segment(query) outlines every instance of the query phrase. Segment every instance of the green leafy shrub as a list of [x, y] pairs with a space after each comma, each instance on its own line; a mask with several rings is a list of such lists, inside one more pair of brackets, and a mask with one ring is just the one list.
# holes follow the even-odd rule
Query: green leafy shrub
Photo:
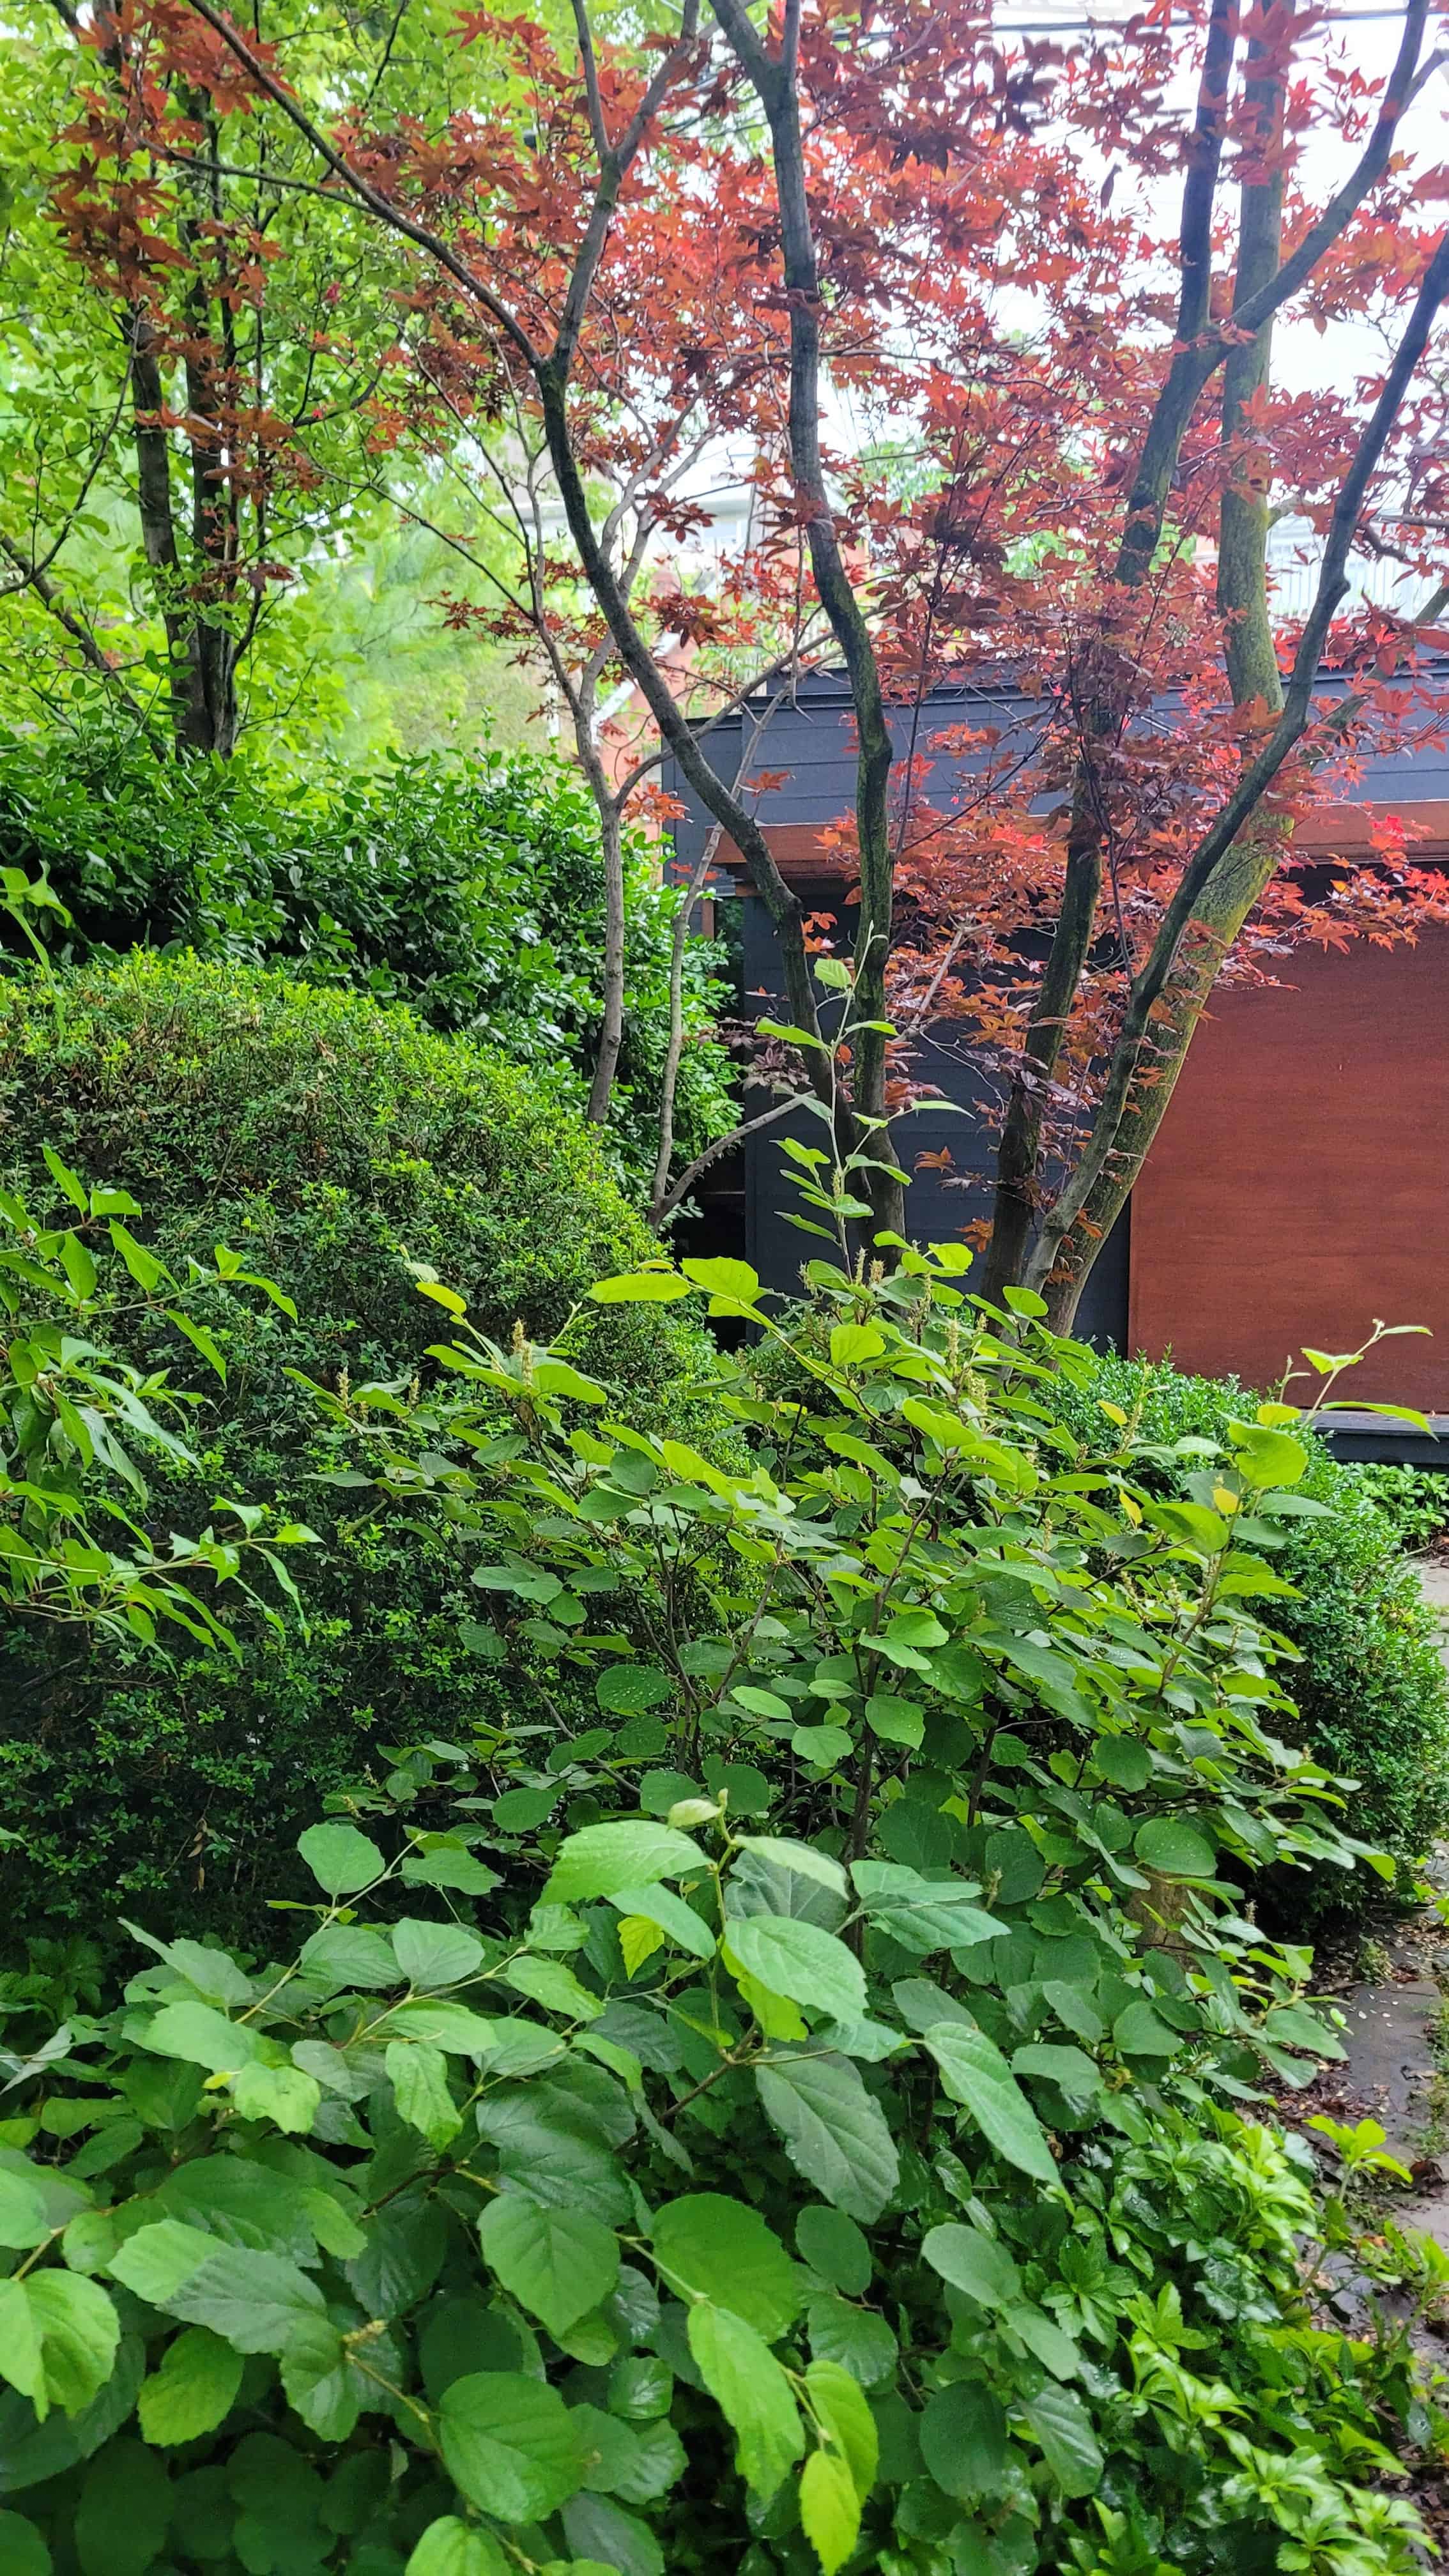
[[224, 1244], [182, 1284], [140, 1247], [125, 1220], [142, 1214], [128, 1192], [104, 1185], [89, 1189], [48, 1149], [47, 1179], [64, 1193], [70, 1223], [42, 1229], [17, 1194], [0, 1189], [0, 1305], [9, 1323], [0, 1372], [0, 1620], [40, 1621], [150, 1643], [168, 1621], [205, 1646], [236, 1650], [233, 1630], [216, 1600], [229, 1584], [276, 1626], [281, 1622], [251, 1578], [264, 1569], [295, 1605], [295, 1586], [279, 1551], [311, 1541], [305, 1525], [282, 1522], [263, 1505], [226, 1504], [228, 1527], [152, 1545], [140, 1520], [149, 1500], [145, 1469], [156, 1459], [189, 1468], [197, 1463], [176, 1426], [201, 1399], [172, 1386], [166, 1368], [144, 1376], [109, 1349], [122, 1303], [134, 1317], [138, 1279], [151, 1320], [169, 1326], [224, 1374], [214, 1342], [188, 1309], [217, 1285], [256, 1289], [286, 1311], [289, 1303], [272, 1282], [252, 1276]]
[[[19, 2564], [257, 2576], [603, 2576], [838, 2576], [1206, 2576], [1226, 2568], [1410, 2576], [1412, 2512], [1375, 2487], [1417, 2402], [1405, 2362], [1317, 2324], [1301, 2252], [1318, 2225], [1304, 2152], [1252, 2116], [1261, 2085], [1303, 2082], [1339, 2042], [1305, 1995], [1309, 1954], [1256, 1933], [1220, 1865], [1351, 1853], [1320, 1766], [1281, 1754], [1277, 1542], [1316, 1507], [1300, 1490], [1306, 1454], [1269, 1410], [1234, 1424], [1230, 1458], [1179, 1500], [1061, 1425], [1059, 1397], [1088, 1354], [964, 1302], [952, 1249], [873, 1288], [814, 1264], [828, 1334], [801, 1339], [819, 1466], [791, 1464], [799, 1406], [762, 1395], [745, 1354], [732, 1399], [763, 1445], [754, 1467], [622, 1424], [570, 1357], [461, 1330], [439, 1392], [337, 1396], [335, 1445], [400, 1511], [447, 1521], [506, 1640], [520, 1629], [589, 1694], [595, 1724], [541, 1741], [413, 1742], [392, 1778], [301, 1838], [322, 1902], [301, 1949], [276, 1961], [160, 1940], [116, 2011], [33, 2034], [1, 2139], [1, 2475]], [[744, 1264], [717, 1261], [602, 1283], [599, 1304], [654, 1317], [693, 1286], [733, 1318], [776, 1329]], [[619, 1736], [645, 1715], [661, 1730], [663, 1761], [641, 1780]]]
[[1422, 1548], [1443, 1533], [1449, 1520], [1449, 1489], [1441, 1473], [1390, 1462], [1355, 1462], [1346, 1469], [1396, 1531], [1402, 1545], [1411, 1549]]
[[[351, 987], [382, 1001], [405, 1001], [434, 1029], [471, 1034], [582, 1106], [599, 1022], [603, 914], [597, 816], [579, 774], [554, 757], [518, 752], [390, 758], [374, 768], [285, 778], [247, 758], [167, 767], [139, 739], [109, 732], [76, 738], [0, 737], [0, 862], [47, 881], [72, 918], [40, 923], [56, 954], [78, 962], [146, 945], [283, 968], [309, 984]], [[640, 836], [630, 846], [625, 1034], [608, 1149], [632, 1184], [648, 1184], [667, 1030], [670, 947], [678, 890], [657, 884], [657, 855]], [[682, 1161], [734, 1123], [728, 1058], [707, 1033], [723, 996], [717, 948], [692, 938], [685, 951], [685, 1028], [676, 1124]]]
[[[1298, 1593], [1279, 1608], [1279, 1623], [1304, 1658], [1290, 1685], [1299, 1715], [1289, 1726], [1333, 1770], [1360, 1783], [1354, 1798], [1356, 1829], [1409, 1866], [1426, 1854], [1449, 1820], [1449, 1690], [1439, 1652], [1440, 1630], [1400, 1545], [1400, 1531], [1381, 1509], [1366, 1471], [1336, 1462], [1322, 1442], [1305, 1432], [1310, 1464], [1301, 1490], [1326, 1510], [1293, 1530], [1277, 1562]], [[1138, 1440], [1162, 1448], [1157, 1475], [1179, 1483], [1201, 1462], [1188, 1455], [1171, 1462], [1165, 1453], [1185, 1438], [1226, 1446], [1228, 1420], [1256, 1402], [1235, 1382], [1186, 1377], [1165, 1364], [1097, 1357], [1089, 1383], [1069, 1399], [1072, 1421], [1085, 1428], [1101, 1422], [1101, 1403], [1115, 1404]], [[1316, 1875], [1309, 1890], [1296, 1881], [1284, 1900], [1300, 1911], [1364, 1904], [1371, 1883], [1333, 1873]]]
[[[447, 1532], [381, 1524], [369, 1500], [312, 1482], [319, 1416], [305, 1380], [411, 1379], [441, 1321], [415, 1274], [432, 1266], [464, 1284], [498, 1331], [557, 1332], [594, 1277], [646, 1253], [650, 1239], [602, 1171], [592, 1135], [538, 1076], [516, 1073], [486, 1049], [423, 1032], [409, 1014], [242, 967], [136, 954], [117, 967], [80, 969], [59, 980], [59, 1018], [43, 987], [0, 988], [0, 1153], [6, 1177], [48, 1217], [56, 1192], [43, 1155], [53, 1145], [84, 1181], [127, 1190], [145, 1208], [144, 1245], [184, 1281], [193, 1262], [213, 1271], [218, 1240], [285, 1289], [301, 1318], [214, 1279], [193, 1305], [228, 1373], [191, 1435], [201, 1465], [155, 1476], [149, 1528], [195, 1527], [219, 1496], [267, 1497], [326, 1541], [304, 1573], [308, 1629], [242, 1628], [242, 1651], [177, 1651], [166, 1670], [106, 1639], [73, 1646], [6, 1638], [0, 1768], [26, 1837], [0, 1861], [10, 1914], [40, 1930], [113, 1923], [117, 1904], [171, 1921], [240, 1927], [265, 1895], [286, 1892], [296, 1832], [325, 1791], [352, 1777], [399, 1733], [491, 1721], [534, 1686], [522, 1667], [489, 1665], [469, 1643], [467, 1581]], [[713, 1351], [695, 1326], [592, 1309], [578, 1346], [644, 1417], [707, 1421]], [[174, 1356], [175, 1331], [146, 1312], [143, 1298], [120, 1349], [143, 1372]]]

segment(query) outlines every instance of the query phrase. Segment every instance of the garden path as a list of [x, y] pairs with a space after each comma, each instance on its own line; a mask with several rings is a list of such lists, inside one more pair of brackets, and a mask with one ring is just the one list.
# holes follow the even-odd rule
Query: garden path
[[[1343, 2072], [1345, 2090], [1371, 2108], [1388, 2132], [1389, 2146], [1407, 2162], [1427, 2166], [1415, 2203], [1404, 2212], [1413, 2225], [1449, 2249], [1449, 2180], [1437, 2180], [1436, 2158], [1449, 2159], [1445, 2104], [1439, 2099], [1447, 2073], [1436, 2040], [1449, 1997], [1449, 1932], [1427, 1908], [1398, 1925], [1386, 1943], [1387, 1974], [1354, 1988], [1344, 1999], [1348, 2060]], [[1434, 1564], [1421, 1568], [1421, 1588], [1441, 1619], [1441, 1653], [1449, 1668], [1449, 1566]], [[1449, 1852], [1438, 1857], [1449, 1875]]]

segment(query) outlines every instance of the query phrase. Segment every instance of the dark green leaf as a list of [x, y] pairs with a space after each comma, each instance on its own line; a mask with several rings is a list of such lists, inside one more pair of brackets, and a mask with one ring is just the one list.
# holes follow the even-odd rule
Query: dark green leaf
[[898, 2156], [881, 2108], [866, 2088], [858, 2068], [843, 2056], [777, 2050], [755, 2068], [761, 2105], [785, 2143], [791, 2162], [837, 2209], [868, 2223], [877, 2219], [894, 2192], [899, 2176]]

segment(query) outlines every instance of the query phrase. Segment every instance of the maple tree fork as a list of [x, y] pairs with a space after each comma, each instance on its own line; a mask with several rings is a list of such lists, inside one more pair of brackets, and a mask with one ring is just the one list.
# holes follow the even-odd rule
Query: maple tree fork
[[[204, 0], [141, 0], [129, 138], [105, 146], [106, 92], [90, 112], [95, 149], [127, 168], [150, 119], [164, 172], [179, 98], [219, 175], [252, 159], [220, 135], [285, 133], [295, 155], [282, 181], [391, 238], [399, 328], [385, 404], [364, 368], [349, 388], [377, 458], [392, 440], [493, 442], [498, 514], [526, 520], [523, 579], [474, 616], [533, 656], [564, 703], [601, 820], [606, 955], [589, 1114], [606, 1117], [620, 1059], [626, 919], [622, 827], [666, 754], [771, 917], [805, 1080], [859, 1166], [873, 1233], [908, 1230], [909, 1112], [939, 1045], [979, 1064], [1001, 1102], [985, 1287], [1038, 1286], [1064, 1326], [1155, 1134], [1200, 1015], [1219, 976], [1263, 980], [1300, 939], [1407, 938], [1444, 908], [1439, 879], [1383, 837], [1323, 889], [1295, 854], [1294, 828], [1335, 763], [1440, 722], [1422, 618], [1350, 602], [1348, 565], [1361, 548], [1391, 553], [1438, 600], [1445, 526], [1441, 383], [1425, 361], [1446, 295], [1444, 243], [1401, 141], [1404, 117], [1435, 71], [1425, 0], [1404, 7], [1394, 65], [1380, 88], [1342, 69], [1294, 0], [1061, 39], [997, 31], [978, 6], [785, 7], [763, 18], [735, 0], [687, 0], [673, 33], [631, 45], [575, 0], [569, 36], [475, 12], [461, 33], [497, 61], [496, 97], [426, 126], [365, 92], [343, 115], [313, 104], [282, 49]], [[854, 732], [854, 808], [832, 837], [857, 914], [849, 1047], [824, 1044], [806, 918], [745, 771], [719, 756], [710, 725], [759, 689], [843, 670]], [[1378, 381], [1279, 394], [1270, 367], [1274, 321], [1288, 306], [1321, 322], [1369, 317], [1390, 352]], [[698, 530], [691, 478], [724, 449], [747, 454], [752, 532], [711, 581], [662, 577], [656, 550]], [[965, 786], [935, 809], [932, 689], [964, 680], [1026, 699], [1028, 731], [973, 721]], [[1315, 598], [1299, 629], [1274, 612], [1266, 565], [1275, 512], [1291, 504], [1324, 539]], [[627, 681], [658, 732], [658, 752], [610, 773], [598, 739], [601, 691]], [[196, 347], [171, 338], [185, 365], [196, 474], [240, 507]], [[147, 222], [127, 234], [132, 311], [151, 317]], [[573, 555], [566, 566], [537, 512], [545, 467]], [[1344, 174], [1324, 201], [1307, 188], [1307, 139]], [[1181, 184], [1177, 227], [1160, 242], [1145, 211]], [[1314, 695], [1325, 656], [1348, 680], [1330, 715]], [[169, 415], [148, 397], [137, 418], [168, 453]], [[305, 459], [316, 437], [294, 420], [275, 452]], [[836, 425], [851, 404], [865, 434], [839, 454]], [[1198, 68], [1191, 110], [1176, 104], [1189, 48]], [[655, 1211], [679, 1204], [661, 1154]]]

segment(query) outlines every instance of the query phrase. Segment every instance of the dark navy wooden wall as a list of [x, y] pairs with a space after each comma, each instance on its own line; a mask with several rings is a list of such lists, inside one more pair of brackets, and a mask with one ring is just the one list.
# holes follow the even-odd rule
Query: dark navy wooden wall
[[[896, 1123], [897, 1152], [911, 1177], [906, 1195], [907, 1230], [918, 1243], [958, 1239], [967, 1224], [990, 1214], [989, 1176], [995, 1149], [985, 1086], [958, 1054], [923, 1049], [916, 1072], [940, 1087], [951, 1107], [927, 1105]], [[747, 1142], [745, 1158], [745, 1255], [770, 1287], [785, 1289], [795, 1284], [801, 1263], [820, 1247], [788, 1222], [786, 1211], [799, 1207], [778, 1133], [791, 1132], [810, 1144], [819, 1142], [819, 1124], [806, 1114]], [[1079, 1310], [1078, 1331], [1106, 1347], [1125, 1348], [1128, 1311], [1128, 1210], [1099, 1256]], [[764, 906], [753, 896], [743, 899], [742, 949], [745, 1005], [748, 1015], [785, 1016], [779, 950]], [[839, 911], [839, 889], [824, 881], [797, 887], [809, 911]], [[915, 1169], [919, 1155], [950, 1152], [950, 1168]]]

